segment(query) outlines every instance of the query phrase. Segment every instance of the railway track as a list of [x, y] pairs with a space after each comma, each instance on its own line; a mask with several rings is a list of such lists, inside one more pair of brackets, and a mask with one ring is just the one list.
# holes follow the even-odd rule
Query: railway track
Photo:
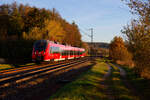
[[83, 58], [79, 60], [74, 60], [70, 61], [62, 62], [52, 64], [42, 65], [38, 65], [40, 66], [36, 65], [27, 67], [25, 67], [14, 69], [7, 70], [5, 71], [1, 71], [0, 78], [0, 90], [5, 90], [7, 88], [18, 85], [19, 84], [24, 83], [33, 79], [35, 79], [46, 75], [56, 73], [54, 72], [60, 71], [64, 69], [70, 68], [72, 66], [83, 63], [83, 62], [88, 61], [88, 58], [86, 57], [87, 58]]
[[19, 74], [31, 71], [40, 69], [45, 68], [50, 66], [54, 66], [60, 64], [67, 63], [67, 61], [63, 61], [65, 62], [56, 62], [49, 64], [44, 64], [29, 66], [17, 68], [6, 70], [0, 71], [0, 79], [5, 77], [9, 77], [10, 76]]

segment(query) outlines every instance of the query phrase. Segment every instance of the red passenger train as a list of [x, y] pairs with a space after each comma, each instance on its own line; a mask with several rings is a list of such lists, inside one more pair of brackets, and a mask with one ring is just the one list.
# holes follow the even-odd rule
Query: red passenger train
[[39, 40], [35, 42], [33, 47], [32, 56], [32, 61], [57, 61], [69, 59], [73, 59], [83, 57], [85, 56], [85, 49], [76, 47], [69, 46], [55, 43], [51, 41], [47, 40]]

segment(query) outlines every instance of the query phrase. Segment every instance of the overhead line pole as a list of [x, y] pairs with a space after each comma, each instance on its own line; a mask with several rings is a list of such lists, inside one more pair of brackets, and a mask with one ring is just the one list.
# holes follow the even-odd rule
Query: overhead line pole
[[93, 37], [93, 28], [90, 28], [91, 34], [90, 38], [91, 36], [91, 41], [90, 54], [92, 60], [92, 53], [93, 55], [92, 50]]
[[92, 59], [92, 49], [93, 37], [93, 28], [88, 29], [91, 31], [91, 35], [88, 34], [80, 29], [84, 34], [91, 38], [91, 40], [90, 51], [91, 61]]
[[93, 28], [90, 28], [91, 32], [91, 43], [93, 43]]

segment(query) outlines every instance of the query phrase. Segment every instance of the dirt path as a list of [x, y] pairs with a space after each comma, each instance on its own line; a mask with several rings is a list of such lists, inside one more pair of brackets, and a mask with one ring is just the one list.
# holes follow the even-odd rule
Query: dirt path
[[[109, 100], [115, 100], [115, 96], [113, 90], [114, 89], [109, 88], [112, 82], [112, 74], [114, 69], [108, 64], [107, 64], [109, 68], [108, 73], [104, 76], [105, 80], [105, 83], [106, 87], [105, 92]], [[105, 79], [105, 77], [106, 77], [106, 78]]]
[[145, 100], [147, 99], [142, 99], [142, 96], [139, 95], [139, 93], [137, 93], [136, 89], [131, 85], [127, 78], [127, 77], [126, 73], [124, 69], [116, 65], [112, 64], [107, 64], [109, 69], [107, 73], [104, 75], [103, 80], [100, 84], [103, 85], [104, 88], [103, 89], [106, 96], [106, 99], [109, 100]]
[[106, 99], [109, 100], [116, 100], [113, 98], [115, 98], [113, 94], [113, 90], [111, 89], [109, 89], [109, 85], [111, 85], [107, 83], [110, 83], [107, 81], [111, 81], [111, 77], [113, 69], [109, 64], [107, 64], [108, 70], [108, 72], [104, 75], [103, 80], [100, 82], [101, 86], [102, 84], [104, 88], [103, 89], [104, 94], [106, 95]]
[[130, 83], [127, 77], [127, 75], [124, 69], [117, 65], [113, 64], [115, 66], [120, 70], [121, 79], [125, 85], [131, 92], [132, 94], [139, 97], [140, 99], [141, 100], [150, 100], [148, 98], [144, 98], [141, 94], [137, 92], [136, 88]]
[[107, 63], [109, 69], [107, 70], [109, 71], [105, 74], [103, 78], [106, 80], [107, 79], [111, 76], [112, 71], [112, 67], [108, 64]]

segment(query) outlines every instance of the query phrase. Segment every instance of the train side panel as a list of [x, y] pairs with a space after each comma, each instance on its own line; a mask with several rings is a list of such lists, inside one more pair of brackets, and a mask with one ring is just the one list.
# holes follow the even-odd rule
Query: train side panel
[[32, 56], [32, 60], [35, 61], [56, 61], [69, 59], [73, 59], [83, 57], [85, 56], [85, 50], [83, 48], [79, 48], [75, 47], [67, 46], [59, 44], [56, 44], [52, 42], [50, 42], [47, 40], [38, 40], [40, 41], [36, 41], [33, 47]]

